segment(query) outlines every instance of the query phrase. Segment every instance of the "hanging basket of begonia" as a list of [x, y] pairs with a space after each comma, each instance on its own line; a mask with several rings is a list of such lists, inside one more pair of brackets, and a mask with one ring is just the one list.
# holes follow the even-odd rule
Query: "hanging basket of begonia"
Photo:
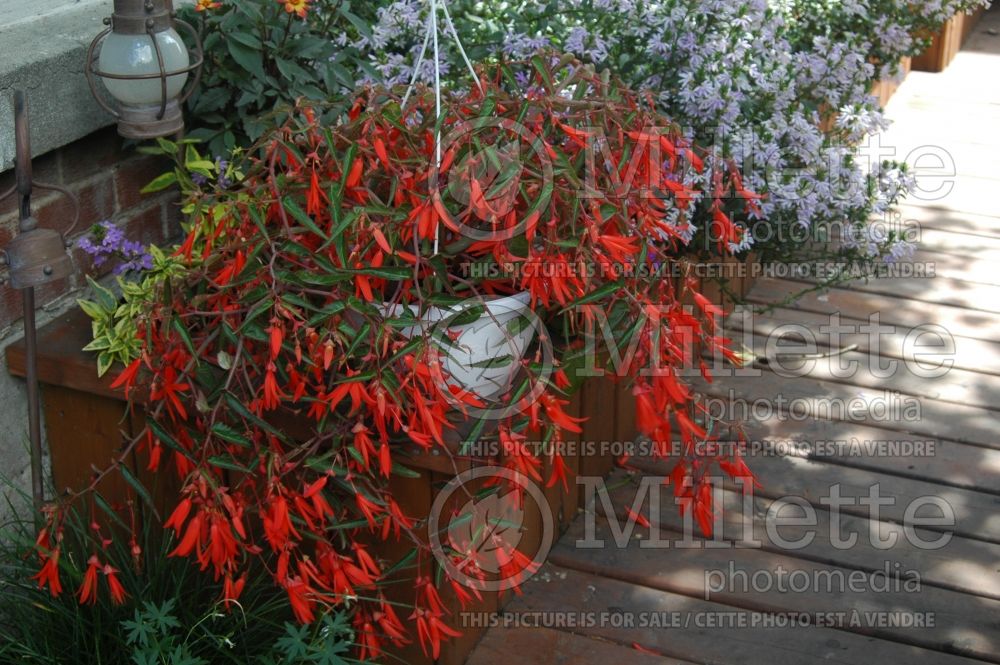
[[[682, 370], [701, 363], [692, 353], [697, 346], [736, 358], [716, 328], [717, 308], [675, 275], [693, 231], [688, 220], [694, 205], [711, 209], [721, 254], [739, 241], [741, 231], [728, 220], [730, 211], [755, 203], [734, 170], [684, 141], [679, 131], [644, 98], [568, 58], [540, 55], [529, 62], [491, 66], [470, 90], [445, 92], [438, 125], [433, 90], [419, 89], [406, 103], [388, 90], [365, 91], [339, 125], [323, 126], [307, 106], [262, 139], [240, 185], [207, 198], [198, 194], [189, 231], [178, 251], [188, 269], [165, 281], [136, 325], [142, 352], [115, 381], [127, 391], [149, 391], [148, 427], [135, 442], [153, 471], [177, 473], [183, 489], [166, 527], [177, 532], [175, 555], [189, 557], [225, 584], [227, 600], [237, 599], [250, 559], [262, 558], [300, 621], [309, 623], [323, 607], [356, 603], [355, 624], [363, 658], [379, 654], [386, 643], [405, 641], [401, 620], [377, 586], [385, 568], [364, 543], [376, 538], [412, 540], [421, 571], [413, 601], [418, 640], [434, 656], [448, 634], [424, 542], [413, 529], [425, 515], [405, 515], [389, 488], [390, 474], [405, 473], [402, 445], [453, 454], [488, 431], [504, 444], [503, 464], [548, 485], [573, 482], [555, 444], [580, 426], [564, 409], [591, 338], [629, 360], [621, 371], [636, 397], [638, 425], [666, 457], [674, 434], [683, 444], [672, 468], [676, 492], [688, 496], [703, 530], [710, 530], [711, 500], [705, 477], [717, 461], [730, 474], [749, 475], [740, 458], [704, 457], [694, 445], [711, 434]], [[458, 550], [469, 577], [487, 576]], [[51, 511], [50, 534], [59, 531], [58, 509]], [[460, 599], [477, 594], [451, 581]], [[507, 566], [528, 565], [512, 551]], [[58, 546], [43, 549], [43, 557], [58, 557]], [[519, 442], [545, 442], [536, 452]], [[281, 423], [297, 421], [294, 437]], [[686, 293], [697, 306], [681, 305]]]

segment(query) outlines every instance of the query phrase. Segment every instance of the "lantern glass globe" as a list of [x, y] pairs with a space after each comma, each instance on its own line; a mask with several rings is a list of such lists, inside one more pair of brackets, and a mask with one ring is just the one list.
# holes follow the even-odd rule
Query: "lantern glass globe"
[[[120, 75], [140, 75], [159, 74], [160, 68], [151, 37], [147, 34], [119, 34], [111, 32], [102, 43], [98, 62], [99, 72]], [[138, 106], [156, 105], [162, 102], [161, 80], [157, 78], [131, 80], [103, 78], [103, 82], [111, 96], [124, 104]], [[190, 62], [188, 50], [176, 31], [171, 28], [155, 34], [163, 60], [164, 71], [168, 73], [188, 68]], [[166, 99], [177, 97], [181, 92], [188, 76], [187, 72], [166, 77]]]

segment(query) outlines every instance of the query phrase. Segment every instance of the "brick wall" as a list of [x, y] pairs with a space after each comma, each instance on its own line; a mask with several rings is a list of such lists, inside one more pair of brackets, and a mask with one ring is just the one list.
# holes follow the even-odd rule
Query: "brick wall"
[[[98, 222], [109, 219], [124, 229], [128, 238], [147, 244], [152, 243], [163, 244], [179, 234], [179, 213], [174, 192], [140, 195], [140, 189], [170, 166], [162, 159], [138, 154], [124, 145], [112, 126], [35, 159], [33, 165], [35, 180], [60, 185], [73, 192], [80, 201], [80, 220], [70, 239], [74, 240]], [[36, 189], [32, 199], [32, 212], [42, 226], [62, 231], [72, 223], [73, 209], [71, 202], [60, 193]], [[74, 247], [72, 253], [76, 270], [70, 277], [36, 290], [36, 304], [41, 307], [86, 284], [85, 274], [97, 277], [105, 275], [111, 266], [95, 270], [86, 254]], [[0, 287], [0, 331], [22, 318], [20, 293], [5, 282]], [[18, 221], [16, 195], [0, 202], [0, 247], [4, 246], [17, 231]], [[0, 193], [14, 184], [13, 170], [0, 174]]]

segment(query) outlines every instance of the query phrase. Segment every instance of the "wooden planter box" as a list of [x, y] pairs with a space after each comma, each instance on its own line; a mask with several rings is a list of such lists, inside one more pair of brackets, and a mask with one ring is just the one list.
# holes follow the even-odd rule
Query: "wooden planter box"
[[[122, 393], [110, 388], [113, 373], [98, 379], [92, 354], [79, 350], [88, 343], [91, 327], [88, 317], [76, 309], [38, 330], [39, 378], [42, 385], [43, 414], [51, 460], [52, 478], [57, 491], [85, 486], [96, 469], [104, 468], [144, 426], [141, 407], [129, 413]], [[635, 434], [634, 403], [630, 391], [622, 384], [599, 378], [585, 382], [567, 410], [571, 416], [592, 415], [579, 438], [586, 441], [634, 440]], [[460, 458], [455, 466], [446, 454], [427, 454], [415, 448], [400, 461], [418, 473], [419, 478], [392, 477], [395, 497], [406, 514], [419, 519], [426, 517], [438, 492], [457, 473], [492, 460]], [[130, 470], [148, 486], [161, 513], [170, 509], [170, 497], [176, 497], [179, 488], [172, 473], [149, 474], [145, 469], [145, 460], [129, 459]], [[576, 516], [582, 496], [571, 483], [569, 493], [559, 485], [545, 490], [548, 510], [560, 534]], [[462, 628], [463, 636], [444, 645], [439, 664], [457, 665], [463, 662], [486, 628]], [[542, 513], [528, 501], [520, 549], [533, 555], [542, 536]], [[567, 465], [576, 473], [605, 476], [613, 466], [612, 457], [567, 457]], [[124, 503], [131, 489], [118, 474], [110, 474], [97, 489], [112, 505]], [[393, 577], [386, 593], [400, 602], [412, 603], [412, 570], [405, 570]], [[23, 341], [8, 346], [6, 353], [10, 373], [24, 377], [25, 357]], [[379, 543], [377, 555], [390, 563], [398, 561], [412, 548], [412, 544]], [[451, 613], [448, 621], [460, 629], [462, 611], [448, 584], [440, 592]], [[420, 665], [431, 663], [416, 643], [396, 654], [402, 662]], [[468, 607], [466, 612], [493, 612], [506, 599], [487, 593], [479, 607]]]
[[885, 107], [911, 70], [912, 68], [912, 60], [909, 56], [901, 59], [898, 73], [890, 78], [884, 79], [875, 84], [873, 88], [872, 94], [878, 98], [880, 106]]
[[980, 8], [970, 14], [957, 14], [942, 26], [941, 30], [933, 36], [930, 46], [921, 54], [913, 58], [912, 68], [917, 71], [941, 72], [949, 65], [956, 55], [964, 42], [974, 30], [976, 25], [986, 10]]

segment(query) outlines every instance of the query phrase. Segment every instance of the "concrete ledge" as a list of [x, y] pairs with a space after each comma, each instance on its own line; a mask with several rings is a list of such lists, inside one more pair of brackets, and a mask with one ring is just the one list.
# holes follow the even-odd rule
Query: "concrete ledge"
[[[56, 3], [41, 10], [25, 11], [18, 15], [8, 12], [0, 13], [7, 24], [0, 26], [0, 150], [0, 172], [12, 168], [14, 155], [13, 95], [14, 89], [23, 89], [27, 96], [30, 116], [32, 152], [36, 156], [70, 143], [112, 123], [114, 119], [98, 105], [91, 95], [84, 73], [86, 50], [93, 38], [104, 28], [102, 20], [112, 12], [112, 0], [81, 0], [71, 4]], [[21, 2], [23, 7], [37, 4]]]

